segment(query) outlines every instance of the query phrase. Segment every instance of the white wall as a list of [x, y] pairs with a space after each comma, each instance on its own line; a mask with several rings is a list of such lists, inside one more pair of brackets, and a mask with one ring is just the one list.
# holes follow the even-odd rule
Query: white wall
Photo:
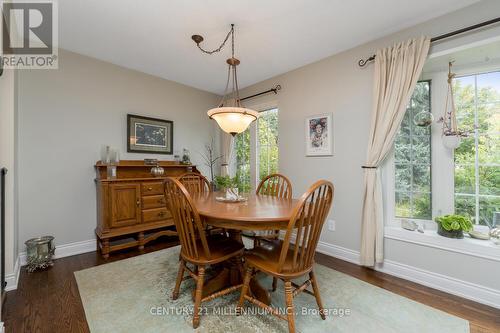
[[24, 252], [24, 241], [32, 237], [48, 234], [55, 236], [56, 245], [93, 239], [96, 222], [95, 174], [94, 165], [99, 158], [101, 145], [106, 144], [119, 148], [122, 159], [141, 159], [148, 158], [173, 159], [173, 155], [126, 154], [126, 114], [130, 113], [166, 119], [174, 121], [174, 151], [188, 148], [191, 152], [192, 162], [198, 165], [201, 161], [199, 154], [214, 133], [213, 123], [206, 116], [206, 109], [216, 104], [218, 99], [215, 95], [179, 84], [66, 51], [59, 50], [59, 70], [21, 70], [19, 76], [19, 137], [19, 250]]
[[[326, 224], [321, 236], [322, 242], [357, 252], [360, 247], [361, 228], [362, 188], [363, 173], [360, 165], [364, 164], [367, 146], [372, 97], [373, 66], [369, 65], [363, 69], [357, 66], [358, 59], [369, 57], [378, 49], [409, 38], [424, 35], [435, 36], [496, 17], [500, 11], [500, 2], [487, 0], [474, 5], [403, 31], [366, 44], [254, 85], [243, 90], [241, 96], [247, 96], [280, 84], [284, 88], [277, 96], [269, 95], [254, 101], [256, 104], [271, 100], [277, 99], [279, 108], [280, 158], [280, 171], [290, 178], [294, 186], [294, 195], [298, 196], [317, 179], [324, 178], [332, 181], [335, 186], [335, 198], [330, 217], [336, 220], [336, 232], [327, 231]], [[500, 274], [500, 263], [492, 261], [474, 258], [433, 248], [427, 248], [409, 243], [386, 239], [385, 256], [390, 260], [499, 290], [498, 281]], [[304, 120], [307, 115], [333, 112], [334, 132], [334, 157], [305, 157]]]

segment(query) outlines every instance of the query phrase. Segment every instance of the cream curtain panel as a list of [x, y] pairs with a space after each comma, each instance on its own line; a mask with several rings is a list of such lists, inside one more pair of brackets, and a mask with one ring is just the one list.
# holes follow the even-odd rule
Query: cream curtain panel
[[393, 146], [394, 140], [405, 113], [406, 108], [421, 72], [430, 47], [430, 39], [426, 37], [419, 37], [376, 52], [374, 75], [373, 107], [367, 155], [364, 171], [364, 199], [362, 217], [361, 264], [365, 266], [372, 266], [383, 261], [383, 210], [382, 189], [378, 167], [380, 166]]

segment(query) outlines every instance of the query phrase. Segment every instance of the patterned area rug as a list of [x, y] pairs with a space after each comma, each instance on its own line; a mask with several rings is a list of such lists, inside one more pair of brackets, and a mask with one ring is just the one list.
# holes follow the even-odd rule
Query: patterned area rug
[[[175, 282], [178, 265], [179, 247], [167, 249], [83, 270], [75, 273], [89, 328], [94, 333], [107, 332], [174, 332], [178, 333], [185, 332], [249, 332], [288, 332], [287, 323], [271, 315], [263, 314], [261, 310], [246, 302], [246, 315], [234, 316], [235, 306], [239, 295], [239, 291], [203, 304], [200, 327], [195, 331], [191, 325], [192, 300], [191, 295], [194, 285], [192, 278], [183, 282], [178, 300], [172, 300], [171, 293]], [[322, 320], [318, 314], [314, 297], [305, 293], [299, 294], [294, 300], [296, 315], [296, 327], [299, 332], [419, 332], [432, 332], [447, 333], [469, 332], [469, 325], [467, 321], [395, 294], [321, 265], [316, 265], [315, 269], [324, 305], [329, 313], [326, 320]], [[284, 308], [283, 284], [280, 283], [277, 291], [272, 293], [273, 306]], [[263, 275], [260, 280], [263, 286], [271, 288], [272, 279]]]

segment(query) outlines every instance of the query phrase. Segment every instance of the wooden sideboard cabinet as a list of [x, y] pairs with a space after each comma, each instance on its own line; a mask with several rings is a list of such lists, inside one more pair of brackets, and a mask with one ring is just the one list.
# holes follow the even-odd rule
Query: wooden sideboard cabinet
[[110, 252], [132, 247], [137, 247], [142, 250], [145, 244], [163, 235], [170, 236], [177, 236], [171, 214], [168, 209], [164, 189], [164, 179], [169, 176], [177, 177], [187, 172], [198, 172], [194, 165], [185, 165], [168, 161], [162, 161], [158, 164], [165, 169], [164, 177], [154, 177], [150, 172], [152, 166], [146, 164], [141, 160], [135, 160], [120, 161], [117, 167], [116, 178], [107, 178], [107, 166], [98, 161], [95, 166], [96, 172], [97, 212], [97, 226], [95, 230], [97, 238], [98, 249], [104, 258], [108, 258]]

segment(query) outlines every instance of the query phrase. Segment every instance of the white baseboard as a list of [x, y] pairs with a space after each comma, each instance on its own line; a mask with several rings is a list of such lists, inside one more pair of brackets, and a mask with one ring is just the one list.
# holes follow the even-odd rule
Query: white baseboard
[[[94, 239], [83, 241], [60, 245], [56, 244], [56, 248], [54, 258], [55, 259], [96, 251], [96, 240]], [[14, 273], [6, 275], [7, 286], [5, 290], [8, 291], [17, 289], [18, 280], [21, 267], [26, 265], [27, 261], [27, 257], [26, 252], [21, 252], [16, 261], [14, 269]]]
[[5, 278], [6, 284], [5, 291], [15, 290], [17, 287], [21, 265], [20, 264], [20, 257], [18, 256], [14, 265], [14, 269], [13, 273], [7, 274], [6, 273]]
[[[382, 272], [432, 288], [475, 301], [487, 305], [500, 309], [500, 290], [487, 287], [429, 271], [390, 260], [385, 260], [383, 264], [375, 266], [375, 269]], [[346, 261], [359, 265], [360, 263], [360, 252], [320, 241], [317, 248], [318, 252]]]
[[500, 290], [498, 290], [455, 278], [415, 267], [390, 260], [384, 260], [384, 263], [377, 265], [376, 270], [436, 289], [465, 298], [487, 305], [500, 309]]
[[317, 251], [318, 252], [340, 259], [358, 265], [360, 264], [360, 256], [359, 252], [346, 248], [335, 245], [325, 242], [319, 241]]

